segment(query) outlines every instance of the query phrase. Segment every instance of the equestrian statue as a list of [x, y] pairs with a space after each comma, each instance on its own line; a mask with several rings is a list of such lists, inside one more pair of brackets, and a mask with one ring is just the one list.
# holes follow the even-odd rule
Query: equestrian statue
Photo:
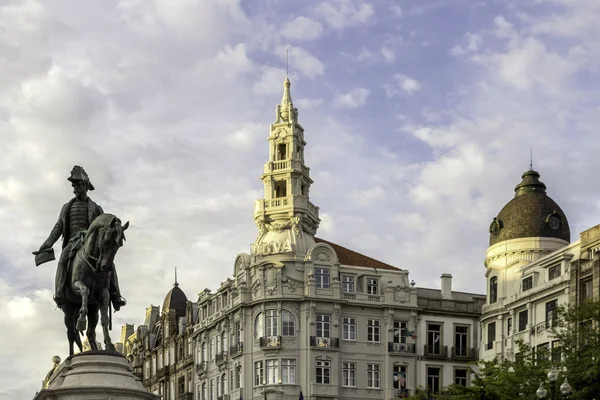
[[97, 350], [95, 331], [98, 321], [98, 312], [100, 311], [106, 351], [116, 351], [109, 336], [110, 314], [110, 302], [117, 311], [127, 303], [121, 296], [114, 261], [114, 257], [125, 240], [124, 231], [128, 228], [129, 222], [122, 225], [120, 220], [114, 215], [107, 213], [87, 196], [87, 192], [95, 189], [83, 167], [75, 166], [67, 179], [71, 182], [75, 196], [62, 207], [58, 220], [47, 239], [34, 254], [37, 266], [55, 259], [52, 246], [62, 236], [62, 249], [56, 272], [54, 302], [63, 310], [69, 345], [70, 355], [73, 355], [73, 343], [82, 351], [82, 343], [78, 334], [86, 330], [86, 316], [89, 320], [86, 335], [93, 350]]

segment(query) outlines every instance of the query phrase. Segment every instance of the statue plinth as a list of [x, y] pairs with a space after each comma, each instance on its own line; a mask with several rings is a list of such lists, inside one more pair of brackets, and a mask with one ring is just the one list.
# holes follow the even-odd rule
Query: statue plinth
[[138, 399], [142, 400], [158, 400], [160, 396], [148, 392], [142, 385], [139, 379], [133, 375], [131, 366], [128, 360], [120, 354], [103, 351], [87, 351], [67, 358], [63, 364], [59, 365], [49, 377], [44, 388], [35, 396], [33, 400], [96, 400], [100, 398], [108, 398], [112, 400]]

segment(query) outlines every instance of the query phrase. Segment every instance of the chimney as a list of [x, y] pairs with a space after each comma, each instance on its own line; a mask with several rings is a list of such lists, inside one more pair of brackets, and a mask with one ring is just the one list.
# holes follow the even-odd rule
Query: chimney
[[452, 297], [452, 276], [453, 275], [445, 273], [441, 275], [441, 292], [442, 298], [447, 299], [451, 299]]

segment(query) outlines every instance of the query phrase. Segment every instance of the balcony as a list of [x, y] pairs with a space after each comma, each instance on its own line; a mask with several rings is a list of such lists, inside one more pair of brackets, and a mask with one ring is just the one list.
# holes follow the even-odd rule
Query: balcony
[[187, 393], [180, 393], [178, 397], [177, 396], [177, 400], [194, 400], [194, 396], [193, 393], [185, 392]]
[[384, 295], [377, 295], [361, 293], [349, 292], [342, 292], [342, 300], [356, 301], [360, 301], [372, 303], [380, 303], [384, 301]]
[[445, 359], [446, 359], [448, 355], [447, 353], [448, 348], [447, 346], [435, 345], [424, 345], [424, 356], [428, 358]]
[[157, 376], [159, 380], [160, 379], [164, 377], [168, 377], [170, 372], [169, 367], [170, 366], [164, 366], [160, 368], [159, 368], [157, 372]]
[[196, 364], [196, 372], [199, 376], [200, 375], [206, 372], [207, 368], [206, 362], [203, 361]]
[[230, 346], [230, 353], [229, 353], [231, 357], [235, 357], [243, 353], [243, 343], [241, 342], [234, 345]]
[[277, 349], [281, 348], [281, 336], [264, 336], [266, 337], [261, 337], [259, 340], [259, 347], [262, 349]]
[[319, 212], [319, 208], [310, 202], [307, 197], [300, 196], [295, 198], [292, 196], [286, 196], [288, 197], [283, 197], [271, 199], [263, 199], [255, 201], [255, 213], [259, 212], [263, 212], [267, 210], [273, 210], [282, 209], [284, 210], [293, 206], [297, 208], [304, 209], [317, 216]]
[[312, 336], [310, 338], [310, 345], [311, 347], [320, 348], [329, 348], [338, 349], [339, 347], [339, 338], [320, 337]]
[[388, 342], [388, 352], [397, 354], [404, 353], [414, 354], [415, 352], [415, 345], [411, 343], [412, 344], [404, 343], [400, 343]]
[[223, 351], [215, 355], [215, 361], [217, 364], [221, 364], [227, 361], [227, 352], [225, 351]]
[[471, 361], [479, 359], [477, 353], [474, 348], [462, 347], [457, 347], [453, 346], [452, 349], [451, 359], [459, 361]]

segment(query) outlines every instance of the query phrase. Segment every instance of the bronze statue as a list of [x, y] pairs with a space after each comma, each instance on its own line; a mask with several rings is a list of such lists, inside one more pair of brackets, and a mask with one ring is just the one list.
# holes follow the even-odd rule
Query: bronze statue
[[[61, 209], [58, 220], [45, 242], [40, 246], [39, 250], [33, 253], [36, 257], [36, 266], [48, 261], [54, 260], [54, 253], [52, 247], [59, 238], [63, 236], [62, 251], [58, 263], [55, 282], [55, 291], [54, 300], [59, 308], [62, 308], [65, 301], [65, 291], [66, 281], [69, 264], [75, 253], [73, 249], [83, 238], [80, 233], [85, 232], [95, 219], [104, 213], [102, 208], [89, 198], [87, 194], [88, 190], [95, 190], [85, 170], [79, 166], [74, 166], [68, 179], [72, 184], [75, 197], [65, 204]], [[127, 303], [121, 296], [116, 271], [113, 264], [109, 292], [115, 312]]]
[[[87, 231], [79, 233], [81, 240], [75, 241], [71, 250], [74, 255], [68, 273], [69, 280], [64, 291], [64, 302], [62, 307], [69, 344], [69, 356], [74, 354], [73, 343], [77, 344], [78, 348], [82, 352], [82, 343], [78, 331], [82, 334], [85, 329], [91, 350], [98, 350], [95, 331], [98, 321], [98, 314], [100, 310], [100, 320], [103, 331], [105, 350], [113, 352], [117, 352], [109, 334], [110, 326], [109, 312], [110, 300], [109, 289], [112, 275], [114, 271], [114, 258], [118, 250], [123, 244], [125, 240], [124, 232], [128, 227], [128, 222], [123, 225], [117, 217], [108, 213], [104, 213], [95, 218]], [[89, 320], [86, 331], [86, 316]]]

